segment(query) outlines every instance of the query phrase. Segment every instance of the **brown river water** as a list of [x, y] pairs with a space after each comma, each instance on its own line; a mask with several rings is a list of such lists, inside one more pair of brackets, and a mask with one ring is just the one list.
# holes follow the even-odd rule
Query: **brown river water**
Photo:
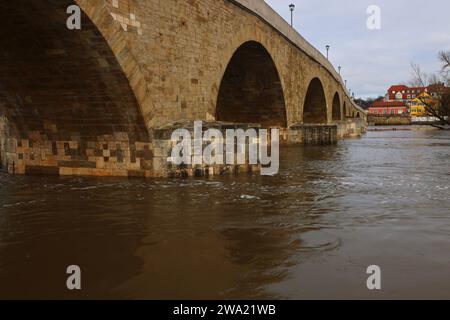
[[[362, 138], [340, 141], [337, 146], [293, 147], [281, 149], [281, 173], [275, 177], [246, 176], [179, 180], [140, 180], [9, 176], [0, 173], [0, 298], [238, 299], [385, 298], [450, 298], [450, 132], [434, 130], [397, 131], [371, 131]], [[77, 264], [82, 269], [82, 290], [74, 292], [66, 289], [66, 267]], [[368, 291], [366, 268], [371, 265], [379, 265], [382, 271], [382, 291]]]

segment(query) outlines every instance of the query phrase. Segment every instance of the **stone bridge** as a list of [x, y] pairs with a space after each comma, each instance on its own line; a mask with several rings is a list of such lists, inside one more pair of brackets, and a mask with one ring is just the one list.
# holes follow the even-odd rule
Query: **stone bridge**
[[[1, 164], [10, 172], [22, 174], [96, 175], [105, 176], [159, 176], [166, 164], [167, 150], [158, 142], [159, 132], [183, 121], [203, 120], [213, 124], [259, 124], [264, 127], [279, 127], [286, 143], [315, 142], [306, 136], [310, 127], [318, 132], [333, 130], [332, 136], [342, 137], [360, 134], [366, 123], [366, 114], [353, 101], [344, 87], [342, 79], [326, 58], [295, 31], [262, 0], [17, 0], [0, 2], [0, 118]], [[66, 8], [74, 3], [82, 9], [81, 30], [68, 30]]]

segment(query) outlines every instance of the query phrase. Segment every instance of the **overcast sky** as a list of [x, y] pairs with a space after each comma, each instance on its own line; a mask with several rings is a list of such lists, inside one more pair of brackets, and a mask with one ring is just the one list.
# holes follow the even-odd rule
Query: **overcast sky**
[[[330, 60], [336, 67], [341, 64], [343, 77], [348, 80], [348, 86], [359, 97], [375, 97], [384, 94], [390, 85], [409, 81], [412, 77], [410, 63], [414, 62], [420, 64], [423, 70], [429, 73], [439, 71], [438, 52], [442, 50], [450, 50], [450, 0], [332, 0], [264, 0], [289, 22], [290, 20], [289, 4], [293, 2], [296, 6], [294, 14], [294, 26], [298, 32], [323, 53], [327, 44], [331, 45], [330, 54]], [[369, 5], [378, 5], [381, 10], [381, 30], [368, 30], [366, 23], [369, 16], [366, 12]]]

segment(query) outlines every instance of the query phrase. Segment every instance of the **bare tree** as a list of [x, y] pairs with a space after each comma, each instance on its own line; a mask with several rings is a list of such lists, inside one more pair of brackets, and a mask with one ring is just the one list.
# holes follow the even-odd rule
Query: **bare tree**
[[419, 65], [415, 63], [411, 63], [412, 73], [413, 77], [412, 78], [408, 83], [409, 86], [414, 87], [424, 87], [428, 85], [428, 75], [424, 72], [422, 72], [420, 65]]
[[441, 61], [443, 64], [442, 68], [445, 69], [450, 69], [450, 51], [442, 51], [439, 53], [439, 57]]
[[442, 64], [441, 76], [446, 80], [447, 85], [450, 85], [450, 51], [441, 51], [439, 54], [439, 58]]
[[450, 123], [450, 92], [448, 88], [444, 87], [444, 84], [449, 82], [450, 66], [450, 51], [443, 51], [439, 53], [439, 58], [442, 63], [440, 75], [434, 74], [427, 74], [421, 70], [419, 65], [412, 63], [411, 65], [414, 77], [411, 82], [415, 86], [427, 87], [430, 85], [437, 85], [438, 91], [441, 87], [442, 90], [438, 92], [436, 97], [432, 100], [423, 95], [419, 96], [418, 98], [425, 107], [426, 115], [438, 119], [440, 123], [434, 126], [440, 129], [445, 129]]
[[435, 74], [429, 74], [428, 77], [428, 84], [431, 85], [439, 85], [443, 83], [442, 80], [442, 79], [439, 75]]

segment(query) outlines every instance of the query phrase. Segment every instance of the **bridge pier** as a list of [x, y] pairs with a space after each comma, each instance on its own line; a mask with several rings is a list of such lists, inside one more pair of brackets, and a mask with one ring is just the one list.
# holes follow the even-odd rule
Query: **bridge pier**
[[339, 139], [359, 137], [367, 131], [367, 123], [364, 119], [358, 118], [348, 118], [344, 120], [336, 122], [337, 128], [337, 138]]
[[329, 145], [337, 143], [337, 125], [311, 124], [299, 124], [291, 126], [288, 130], [288, 137], [287, 144], [319, 145]]
[[[168, 157], [170, 157], [173, 149], [179, 141], [172, 140], [172, 133], [178, 129], [187, 129], [195, 144], [195, 130], [193, 121], [183, 121], [163, 127], [157, 129], [152, 132], [154, 151], [153, 167], [155, 175], [166, 177], [190, 177], [194, 176], [199, 177], [205, 176], [222, 175], [245, 174], [259, 173], [261, 168], [259, 164], [249, 164], [248, 152], [246, 155], [245, 164], [218, 164], [210, 165], [203, 163], [199, 164], [195, 164], [194, 158], [196, 155], [194, 149], [191, 149], [191, 164], [176, 165], [168, 161]], [[231, 123], [227, 122], [211, 121], [202, 123], [202, 138], [206, 130], [211, 129], [215, 129], [222, 134], [224, 144], [228, 129], [234, 130], [241, 129], [245, 131], [252, 129], [258, 131], [262, 127], [258, 124]], [[198, 141], [202, 151], [211, 143], [199, 138]], [[226, 149], [223, 145], [223, 159], [226, 160]], [[245, 150], [249, 150], [249, 142], [246, 138]]]

